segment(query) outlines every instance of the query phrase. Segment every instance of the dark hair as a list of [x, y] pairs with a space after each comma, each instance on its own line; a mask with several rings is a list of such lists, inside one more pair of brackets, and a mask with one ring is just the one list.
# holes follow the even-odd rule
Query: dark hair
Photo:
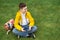
[[19, 5], [19, 9], [27, 6], [26, 5], [25, 3], [24, 3], [20, 3]]

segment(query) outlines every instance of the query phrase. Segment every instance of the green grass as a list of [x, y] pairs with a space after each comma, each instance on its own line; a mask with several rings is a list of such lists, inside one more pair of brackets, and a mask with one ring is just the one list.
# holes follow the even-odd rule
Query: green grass
[[[0, 0], [0, 40], [60, 40], [60, 0]], [[10, 35], [6, 35], [6, 31], [5, 31], [3, 26], [5, 22], [7, 22], [9, 19], [14, 18], [15, 18], [16, 13], [18, 10], [18, 4], [20, 3], [23, 2], [27, 4], [28, 8], [28, 9], [31, 13], [35, 20], [35, 26], [36, 24], [38, 28], [36, 32], [35, 31], [36, 37], [36, 39], [28, 38], [23, 38], [17, 39], [17, 35], [16, 37], [12, 32], [10, 33], [8, 34]]]

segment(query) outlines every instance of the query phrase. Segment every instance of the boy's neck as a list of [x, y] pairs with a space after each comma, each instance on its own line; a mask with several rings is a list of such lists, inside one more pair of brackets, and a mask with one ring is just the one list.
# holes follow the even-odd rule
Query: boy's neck
[[27, 14], [21, 11], [19, 12], [22, 14]]

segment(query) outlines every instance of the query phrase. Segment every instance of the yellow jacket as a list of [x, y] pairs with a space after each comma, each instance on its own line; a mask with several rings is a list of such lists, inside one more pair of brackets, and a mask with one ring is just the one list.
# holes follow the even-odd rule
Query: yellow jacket
[[[22, 12], [18, 11], [14, 22], [14, 27], [18, 30], [22, 30], [22, 28], [19, 24], [19, 22], [23, 21], [22, 20], [21, 13]], [[31, 15], [30, 12], [27, 11], [26, 16], [26, 17], [29, 21], [29, 26], [33, 27], [34, 25], [34, 20]]]

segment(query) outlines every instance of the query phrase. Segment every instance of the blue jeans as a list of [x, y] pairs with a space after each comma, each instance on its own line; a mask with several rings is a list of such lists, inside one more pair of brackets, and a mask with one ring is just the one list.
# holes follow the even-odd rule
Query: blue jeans
[[21, 27], [23, 27], [25, 31], [24, 32], [20, 31], [18, 31], [15, 27], [12, 32], [16, 35], [23, 36], [24, 37], [28, 37], [26, 36], [30, 34], [27, 33], [32, 33], [36, 31], [37, 27], [35, 26], [34, 25], [29, 32], [28, 29], [29, 31], [29, 26], [27, 25], [23, 26]]

